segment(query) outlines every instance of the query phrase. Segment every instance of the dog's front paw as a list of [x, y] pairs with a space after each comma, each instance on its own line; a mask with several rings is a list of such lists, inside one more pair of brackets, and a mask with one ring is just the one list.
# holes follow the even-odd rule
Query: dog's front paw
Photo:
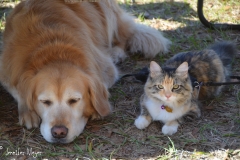
[[135, 123], [134, 123], [137, 128], [139, 129], [143, 129], [147, 127], [147, 125], [148, 127], [151, 122], [152, 121], [148, 120], [146, 116], [144, 116], [140, 115], [135, 121]]
[[112, 58], [114, 63], [117, 64], [118, 62], [122, 62], [127, 57], [125, 52], [122, 48], [115, 46], [110, 52]]
[[176, 133], [178, 128], [178, 125], [174, 124], [175, 125], [164, 125], [162, 129], [163, 134], [168, 135], [172, 135]]
[[19, 121], [20, 125], [25, 125], [27, 129], [35, 128], [39, 127], [40, 121], [40, 117], [33, 111], [25, 110], [24, 112], [20, 112], [19, 115]]

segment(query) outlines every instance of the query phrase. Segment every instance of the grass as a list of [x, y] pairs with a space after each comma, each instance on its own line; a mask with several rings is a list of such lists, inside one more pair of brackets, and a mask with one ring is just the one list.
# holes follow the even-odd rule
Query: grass
[[[230, 86], [222, 95], [211, 101], [203, 101], [202, 116], [198, 119], [192, 119], [186, 118], [185, 122], [181, 125], [178, 132], [174, 135], [169, 137], [162, 134], [161, 131], [162, 124], [159, 122], [154, 122], [147, 128], [143, 130], [138, 130], [133, 124], [135, 119], [139, 113], [139, 98], [143, 91], [143, 84], [135, 81], [130, 77], [120, 81], [110, 89], [111, 96], [110, 100], [113, 107], [113, 113], [102, 120], [94, 121], [90, 121], [87, 125], [83, 133], [70, 144], [48, 144], [42, 137], [38, 129], [32, 130], [28, 130], [18, 125], [18, 116], [16, 104], [11, 97], [2, 87], [0, 90], [0, 147], [0, 159], [30, 159], [34, 157], [34, 154], [26, 154], [29, 149], [37, 154], [37, 159], [58, 159], [62, 160], [73, 159], [99, 159], [103, 160], [112, 159], [156, 159], [160, 160], [169, 159], [233, 159], [240, 159], [240, 87], [237, 85]], [[197, 1], [187, 0], [135, 0], [136, 4], [132, 4], [131, 0], [127, 0], [126, 3], [121, 3], [121, 6], [136, 17], [136, 21], [150, 26], [162, 31], [165, 36], [170, 39], [173, 43], [168, 54], [164, 55], [159, 55], [154, 59], [146, 59], [141, 56], [136, 54], [126, 59], [123, 63], [118, 66], [122, 73], [132, 73], [148, 65], [151, 60], [163, 63], [169, 58], [178, 52], [202, 49], [216, 41], [229, 40], [234, 42], [240, 47], [239, 31], [224, 30], [211, 30], [204, 27], [198, 19], [196, 11]], [[204, 14], [209, 21], [216, 23], [231, 23], [240, 24], [240, 2], [233, 0], [215, 0], [204, 2]], [[9, 2], [5, 1], [1, 3], [0, 31], [3, 31], [7, 14], [16, 2]], [[233, 65], [233, 75], [240, 75], [239, 64], [239, 55], [237, 55]], [[6, 155], [8, 151], [14, 152], [19, 149], [26, 155]]]

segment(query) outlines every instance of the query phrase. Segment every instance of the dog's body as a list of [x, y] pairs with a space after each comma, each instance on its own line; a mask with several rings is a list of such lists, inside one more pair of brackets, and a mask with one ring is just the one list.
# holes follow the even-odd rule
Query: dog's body
[[124, 12], [118, 7], [117, 3], [111, 0], [105, 0], [98, 3], [82, 2], [68, 3], [63, 0], [27, 0], [19, 4], [8, 17], [4, 34], [4, 47], [3, 52], [0, 56], [0, 80], [2, 84], [12, 95], [17, 100], [18, 104], [19, 116], [20, 124], [25, 124], [26, 128], [39, 127], [40, 119], [42, 120], [40, 129], [43, 136], [47, 141], [52, 142], [68, 143], [81, 133], [85, 126], [89, 117], [106, 116], [110, 111], [110, 105], [108, 101], [108, 93], [107, 88], [111, 87], [118, 78], [118, 72], [114, 63], [124, 59], [126, 56], [125, 52], [126, 48], [131, 52], [141, 52], [147, 57], [152, 57], [161, 52], [166, 52], [170, 43], [167, 39], [162, 36], [160, 32], [146, 26], [134, 23], [131, 17]]

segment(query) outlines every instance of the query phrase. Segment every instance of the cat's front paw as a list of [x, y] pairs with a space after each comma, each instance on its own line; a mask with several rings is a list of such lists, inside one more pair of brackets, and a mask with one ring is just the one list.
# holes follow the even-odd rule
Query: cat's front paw
[[175, 125], [164, 125], [162, 129], [163, 134], [166, 135], [172, 135], [176, 133], [178, 128], [178, 125], [174, 124]]
[[145, 116], [140, 115], [135, 121], [135, 123], [134, 123], [137, 128], [139, 129], [143, 129], [147, 127], [148, 127], [151, 122], [151, 120], [147, 120], [149, 119]]

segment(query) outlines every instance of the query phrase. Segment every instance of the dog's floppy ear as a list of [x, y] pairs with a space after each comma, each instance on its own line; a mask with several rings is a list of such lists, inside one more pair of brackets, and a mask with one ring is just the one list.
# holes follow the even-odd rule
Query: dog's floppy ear
[[99, 114], [101, 116], [106, 116], [111, 112], [111, 108], [110, 104], [108, 100], [109, 94], [107, 88], [99, 79], [100, 78], [92, 77], [90, 81], [89, 79], [89, 93], [91, 100], [92, 105]]

